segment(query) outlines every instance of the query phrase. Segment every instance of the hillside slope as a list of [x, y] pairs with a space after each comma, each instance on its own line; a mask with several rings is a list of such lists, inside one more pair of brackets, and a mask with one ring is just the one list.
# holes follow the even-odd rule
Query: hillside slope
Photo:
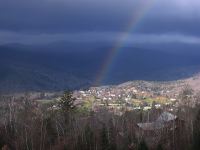
[[[92, 85], [94, 82], [102, 65], [108, 57], [110, 46], [91, 45], [91, 47], [88, 45], [67, 45], [58, 44], [60, 45], [32, 46], [18, 45], [14, 45], [8, 45], [0, 46], [0, 91], [14, 91], [37, 90], [35, 91], [44, 90], [53, 90], [74, 89], [87, 87]], [[104, 78], [101, 84], [117, 84], [133, 80], [141, 80], [162, 81], [175, 80], [192, 76], [199, 71], [200, 61], [200, 53], [192, 54], [185, 52], [186, 53], [177, 54], [167, 53], [163, 51], [159, 51], [129, 47], [124, 47], [121, 51], [109, 72]]]

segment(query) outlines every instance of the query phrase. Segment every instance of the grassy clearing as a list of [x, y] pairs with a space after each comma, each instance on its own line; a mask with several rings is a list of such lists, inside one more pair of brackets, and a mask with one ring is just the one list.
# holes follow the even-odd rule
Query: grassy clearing
[[164, 105], [169, 102], [169, 99], [165, 98], [161, 97], [163, 98], [147, 98], [142, 100], [136, 99], [133, 100], [133, 106], [137, 106], [136, 107], [140, 106], [144, 103], [146, 103], [151, 106], [153, 102]]

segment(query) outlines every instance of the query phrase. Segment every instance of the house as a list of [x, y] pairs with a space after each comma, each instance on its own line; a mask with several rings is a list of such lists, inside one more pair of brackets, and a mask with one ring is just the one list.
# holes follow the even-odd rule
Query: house
[[161, 104], [156, 104], [155, 107], [157, 109], [161, 108]]
[[170, 145], [171, 143], [171, 141], [170, 141], [173, 137], [178, 135], [179, 133], [180, 135], [180, 131], [184, 124], [185, 123], [181, 120], [175, 115], [171, 113], [167, 112], [162, 112], [159, 117], [153, 122], [138, 123], [136, 128], [137, 128], [136, 132], [137, 131], [136, 135], [139, 140], [142, 139], [144, 139], [150, 148], [156, 145], [161, 142], [165, 143], [166, 145]]
[[146, 106], [142, 109], [145, 111], [151, 110], [153, 108], [149, 106]]

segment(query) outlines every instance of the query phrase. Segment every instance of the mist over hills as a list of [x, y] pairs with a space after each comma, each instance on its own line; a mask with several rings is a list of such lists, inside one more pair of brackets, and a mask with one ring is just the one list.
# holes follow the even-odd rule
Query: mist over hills
[[[27, 45], [14, 44], [0, 45], [0, 91], [23, 91], [32, 90], [36, 91], [43, 90], [55, 90], [72, 89], [85, 88], [93, 85], [97, 75], [109, 52], [111, 46], [107, 44], [97, 43], [78, 43], [80, 44], [59, 42], [60, 43], [54, 43], [47, 45], [39, 45], [35, 46]], [[200, 52], [196, 49], [184, 50], [174, 54], [172, 51], [160, 50], [154, 50], [150, 48], [142, 48], [127, 46], [121, 49], [111, 69], [109, 74], [107, 74], [101, 84], [116, 84], [132, 80], [143, 80], [162, 81], [175, 80], [189, 77], [200, 71], [199, 67], [200, 65]], [[168, 47], [163, 47], [164, 49]]]

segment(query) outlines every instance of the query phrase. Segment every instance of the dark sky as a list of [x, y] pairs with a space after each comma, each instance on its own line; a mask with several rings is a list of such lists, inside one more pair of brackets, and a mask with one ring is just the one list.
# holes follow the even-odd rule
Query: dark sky
[[[133, 18], [137, 16], [138, 12], [145, 13], [136, 28], [131, 32], [129, 32], [129, 36], [126, 40], [131, 43], [133, 42], [138, 43], [178, 43], [200, 44], [200, 0], [147, 0], [121, 0], [0, 0], [0, 43], [17, 43], [28, 44], [47, 43], [57, 41], [74, 41], [72, 42], [81, 41], [85, 42], [100, 41], [112, 41], [118, 39], [127, 32], [126, 27]], [[145, 12], [142, 11], [144, 8]]]

